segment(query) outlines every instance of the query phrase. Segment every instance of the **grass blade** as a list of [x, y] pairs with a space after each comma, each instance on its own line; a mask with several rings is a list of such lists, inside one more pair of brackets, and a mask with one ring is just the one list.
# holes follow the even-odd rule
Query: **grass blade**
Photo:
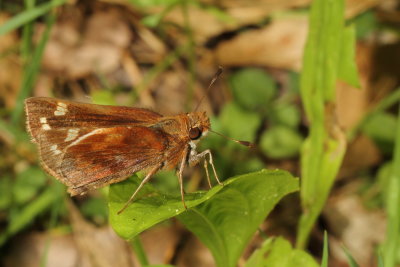
[[5, 34], [20, 27], [33, 20], [47, 13], [53, 8], [61, 5], [66, 3], [68, 1], [66, 0], [53, 0], [53, 1], [46, 3], [31, 9], [27, 9], [27, 10], [15, 16], [9, 20], [1, 26], [0, 27], [0, 36]]
[[400, 105], [399, 108], [399, 113], [398, 113], [394, 152], [391, 174], [389, 179], [389, 183], [387, 195], [386, 208], [388, 218], [388, 222], [385, 245], [384, 243], [383, 257], [386, 267], [391, 267], [395, 266], [396, 262], [397, 254], [399, 246], [400, 230], [400, 214], [399, 210], [400, 202]]

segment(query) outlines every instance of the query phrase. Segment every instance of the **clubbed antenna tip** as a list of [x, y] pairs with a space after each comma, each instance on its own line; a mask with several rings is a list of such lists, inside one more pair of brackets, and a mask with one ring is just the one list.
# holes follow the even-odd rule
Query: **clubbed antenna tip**
[[247, 141], [237, 140], [226, 136], [214, 131], [210, 130], [210, 132], [214, 133], [220, 136], [237, 143], [243, 145], [247, 147], [253, 148], [256, 146], [252, 143]]

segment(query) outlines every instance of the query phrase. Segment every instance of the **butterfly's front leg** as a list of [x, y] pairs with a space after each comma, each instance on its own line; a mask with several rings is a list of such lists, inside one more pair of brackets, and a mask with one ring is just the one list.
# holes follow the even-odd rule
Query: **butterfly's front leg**
[[195, 144], [194, 147], [191, 143], [191, 149], [190, 151], [188, 160], [189, 166], [193, 166], [199, 163], [200, 160], [204, 158], [205, 162], [205, 166], [208, 182], [211, 188], [211, 183], [209, 177], [207, 165], [207, 161], [206, 156], [209, 155], [209, 162], [212, 168], [216, 179], [218, 183], [218, 184], [222, 185], [222, 184], [219, 179], [214, 165], [212, 155], [210, 150], [208, 149], [200, 153], [197, 153], [196, 149], [195, 151]]

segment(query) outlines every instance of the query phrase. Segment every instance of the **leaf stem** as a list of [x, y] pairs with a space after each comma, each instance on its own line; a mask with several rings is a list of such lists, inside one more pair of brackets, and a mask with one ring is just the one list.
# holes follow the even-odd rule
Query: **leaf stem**
[[145, 266], [149, 265], [149, 262], [146, 254], [141, 241], [139, 234], [132, 239], [131, 244], [136, 255], [141, 265], [141, 266]]

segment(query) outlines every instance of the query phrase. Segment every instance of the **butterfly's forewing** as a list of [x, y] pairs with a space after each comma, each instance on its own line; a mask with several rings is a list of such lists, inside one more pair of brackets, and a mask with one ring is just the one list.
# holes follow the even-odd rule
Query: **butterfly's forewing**
[[32, 97], [25, 100], [25, 108], [27, 116], [27, 127], [33, 138], [36, 143], [38, 135], [43, 131], [47, 131], [53, 129], [61, 129], [88, 128], [95, 127], [93, 128], [109, 127], [131, 125], [147, 125], [155, 123], [158, 119], [162, 117], [160, 114], [144, 109], [128, 107], [120, 107], [79, 103], [51, 98], [41, 97]]
[[171, 148], [170, 144], [174, 138], [163, 131], [156, 125], [162, 115], [143, 109], [83, 104], [61, 100], [46, 98], [31, 98], [26, 101], [27, 120], [28, 128], [34, 140], [39, 146], [42, 163], [47, 171], [68, 186], [71, 194], [78, 194], [97, 187], [122, 180], [136, 171], [148, 168], [168, 160]]

